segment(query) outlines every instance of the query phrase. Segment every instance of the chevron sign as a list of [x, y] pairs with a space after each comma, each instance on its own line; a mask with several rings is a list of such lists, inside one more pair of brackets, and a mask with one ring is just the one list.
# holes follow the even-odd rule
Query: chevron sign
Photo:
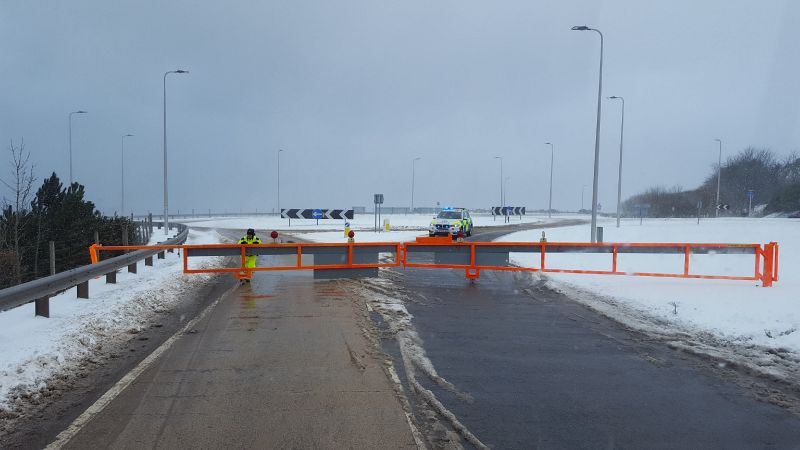
[[502, 215], [504, 216], [509, 215], [526, 215], [526, 207], [508, 207], [492, 207], [492, 215]]
[[354, 218], [354, 210], [352, 209], [347, 210], [341, 209], [281, 209], [281, 218], [298, 219], [315, 219], [319, 220], [330, 219], [337, 219], [341, 220]]

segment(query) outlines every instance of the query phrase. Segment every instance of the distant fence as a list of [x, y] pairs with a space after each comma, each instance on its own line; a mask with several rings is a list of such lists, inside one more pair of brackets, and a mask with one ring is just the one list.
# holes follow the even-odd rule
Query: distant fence
[[[89, 280], [99, 276], [106, 275], [106, 282], [115, 283], [117, 270], [127, 267], [129, 272], [137, 273], [137, 263], [145, 259], [145, 265], [153, 265], [152, 257], [157, 254], [159, 259], [164, 259], [163, 250], [153, 249], [143, 249], [111, 258], [89, 265], [69, 270], [0, 290], [0, 311], [11, 309], [36, 300], [36, 314], [49, 318], [49, 297], [76, 286], [78, 298], [89, 298]], [[184, 244], [188, 235], [188, 228], [181, 224], [171, 224], [170, 229], [177, 229], [177, 235], [164, 241], [163, 244], [172, 245]], [[146, 225], [140, 224], [148, 230], [146, 234], [149, 238], [152, 225], [162, 227], [161, 223], [150, 222]]]

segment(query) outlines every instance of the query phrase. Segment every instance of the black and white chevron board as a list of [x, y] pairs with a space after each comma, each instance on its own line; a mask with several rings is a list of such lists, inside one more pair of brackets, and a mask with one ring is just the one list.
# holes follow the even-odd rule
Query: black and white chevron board
[[509, 206], [507, 207], [492, 207], [492, 215], [500, 215], [504, 216], [509, 215], [526, 215], [526, 207], [513, 207]]
[[337, 219], [341, 220], [354, 218], [354, 210], [350, 209], [346, 210], [342, 209], [281, 209], [281, 218], [298, 219], [314, 219], [318, 220], [331, 219]]

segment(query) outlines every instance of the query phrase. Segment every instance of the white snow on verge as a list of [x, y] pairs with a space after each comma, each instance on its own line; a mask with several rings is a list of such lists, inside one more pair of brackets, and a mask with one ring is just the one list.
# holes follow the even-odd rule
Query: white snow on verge
[[[274, 216], [248, 216], [244, 217], [222, 217], [183, 219], [175, 219], [176, 222], [191, 224], [196, 227], [239, 229], [255, 228], [258, 233], [266, 235], [273, 230], [320, 230], [343, 229], [345, 220], [320, 220], [318, 226], [316, 220], [308, 219], [292, 219], [289, 225], [289, 220]], [[377, 225], [382, 226], [384, 219], [388, 220], [392, 230], [426, 230], [435, 214], [392, 214], [381, 216], [381, 222]], [[357, 231], [364, 230], [372, 230], [375, 225], [374, 215], [370, 214], [357, 214], [350, 222], [351, 228]], [[473, 215], [473, 223], [475, 227], [498, 226], [506, 225], [501, 217], [495, 218], [490, 215]], [[510, 224], [529, 223], [537, 223], [543, 221], [543, 216], [526, 215], [521, 218], [517, 216], [511, 218]], [[575, 215], [559, 215], [558, 218], [575, 217]]]
[[[743, 347], [765, 347], [773, 350], [755, 363], [769, 373], [771, 365], [780, 365], [788, 361], [796, 365], [800, 359], [800, 275], [800, 221], [788, 219], [703, 219], [699, 226], [695, 220], [669, 219], [648, 219], [640, 226], [638, 220], [626, 220], [618, 230], [612, 221], [603, 221], [605, 242], [766, 243], [774, 240], [780, 244], [780, 279], [770, 288], [760, 287], [761, 282], [546, 273], [533, 275], [547, 281], [550, 286], [637, 328], [671, 328], [677, 332], [709, 333], [723, 345], [734, 344]], [[691, 273], [711, 273], [723, 275], [751, 275], [754, 269], [753, 256], [721, 255], [695, 255], [690, 262]], [[618, 260], [623, 270], [657, 270], [667, 272], [682, 272], [683, 255], [621, 255]], [[576, 268], [589, 265], [611, 270], [611, 255], [547, 255], [547, 268]], [[546, 230], [549, 242], [588, 241], [589, 228], [585, 225]], [[542, 231], [524, 231], [505, 236], [500, 241], [538, 241]], [[512, 254], [512, 261], [520, 266], [538, 267], [539, 254]]]
[[[90, 299], [78, 299], [74, 288], [50, 299], [50, 318], [35, 317], [33, 303], [0, 313], [0, 410], [11, 405], [18, 396], [44, 391], [47, 387], [46, 381], [56, 375], [68, 372], [84, 358], [92, 356], [111, 343], [127, 339], [129, 332], [138, 332], [156, 314], [169, 310], [180, 298], [179, 294], [211, 276], [207, 274], [186, 276], [182, 272], [182, 258], [176, 253], [166, 253], [166, 260], [154, 259], [154, 267], [147, 267], [141, 262], [138, 266], [138, 274], [130, 274], [123, 270], [117, 273], [117, 284], [106, 284], [103, 276], [89, 281]], [[190, 231], [187, 244], [220, 243], [222, 238], [215, 232], [202, 232]], [[192, 258], [192, 267], [208, 267], [222, 263], [219, 258], [199, 258]], [[154, 234], [154, 239], [164, 239]]]

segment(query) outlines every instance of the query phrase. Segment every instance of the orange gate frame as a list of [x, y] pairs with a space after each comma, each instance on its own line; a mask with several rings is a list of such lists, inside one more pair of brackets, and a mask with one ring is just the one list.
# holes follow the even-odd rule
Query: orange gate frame
[[[467, 278], [473, 280], [479, 278], [481, 270], [521, 271], [526, 272], [561, 273], [707, 279], [761, 281], [764, 287], [771, 287], [778, 279], [778, 265], [779, 245], [775, 242], [764, 244], [675, 243], [587, 243], [565, 242], [453, 242], [448, 238], [418, 238], [417, 242], [321, 243], [240, 244], [176, 245], [137, 246], [104, 246], [93, 244], [89, 249], [92, 263], [99, 261], [99, 251], [166, 250], [183, 250], [183, 271], [188, 274], [201, 273], [233, 273], [239, 278], [248, 278], [253, 272], [287, 270], [312, 270], [399, 267], [464, 269]], [[753, 276], [700, 275], [690, 273], [689, 263], [692, 250], [700, 248], [724, 253], [724, 249], [752, 249], [755, 259]], [[676, 249], [680, 251], [663, 251], [650, 253], [684, 253], [684, 273], [639, 272], [621, 272], [617, 270], [617, 257], [627, 249], [637, 248]], [[575, 248], [572, 253], [612, 253], [611, 270], [587, 270], [547, 268], [546, 263], [547, 248]], [[476, 249], [488, 247], [515, 247], [540, 249], [540, 267], [501, 266], [476, 264]], [[408, 262], [408, 254], [414, 247], [469, 247], [470, 264], [452, 264]], [[188, 264], [189, 253], [196, 249], [239, 249], [240, 267], [198, 269], [190, 268]], [[294, 248], [296, 259], [294, 264], [245, 268], [245, 259], [248, 249], [256, 248]], [[346, 264], [304, 265], [302, 261], [303, 249], [332, 248], [347, 248]], [[353, 263], [353, 249], [365, 247], [389, 247], [396, 256], [392, 262]], [[234, 256], [230, 253], [210, 256]], [[586, 249], [598, 251], [580, 251]], [[550, 253], [559, 253], [551, 249]]]
[[[778, 278], [778, 243], [772, 242], [764, 245], [754, 244], [684, 243], [587, 243], [565, 242], [464, 242], [451, 243], [441, 240], [423, 238], [413, 243], [405, 243], [404, 249], [403, 267], [464, 269], [468, 279], [478, 279], [482, 270], [521, 271], [530, 272], [636, 276], [682, 278], [761, 281], [764, 287], [770, 287]], [[737, 249], [747, 249], [752, 248], [755, 259], [753, 276], [735, 276], [691, 274], [689, 268], [692, 248], [716, 249], [723, 252], [726, 248]], [[683, 273], [640, 272], [621, 272], [617, 270], [617, 258], [620, 250], [630, 248], [648, 248], [681, 249], [684, 255], [684, 264]], [[612, 253], [611, 270], [550, 269], [546, 265], [547, 247], [597, 248], [595, 252], [578, 250], [571, 253]], [[539, 248], [540, 258], [540, 267], [498, 266], [476, 264], [476, 249], [486, 247], [508, 247]], [[458, 246], [469, 247], [470, 264], [417, 263], [408, 261], [409, 249], [416, 247], [429, 247], [432, 246]], [[653, 252], [650, 254], [669, 253], [667, 252]], [[599, 249], [611, 249], [604, 251]], [[636, 252], [646, 254], [648, 252]], [[761, 262], [763, 258], [763, 270]]]

